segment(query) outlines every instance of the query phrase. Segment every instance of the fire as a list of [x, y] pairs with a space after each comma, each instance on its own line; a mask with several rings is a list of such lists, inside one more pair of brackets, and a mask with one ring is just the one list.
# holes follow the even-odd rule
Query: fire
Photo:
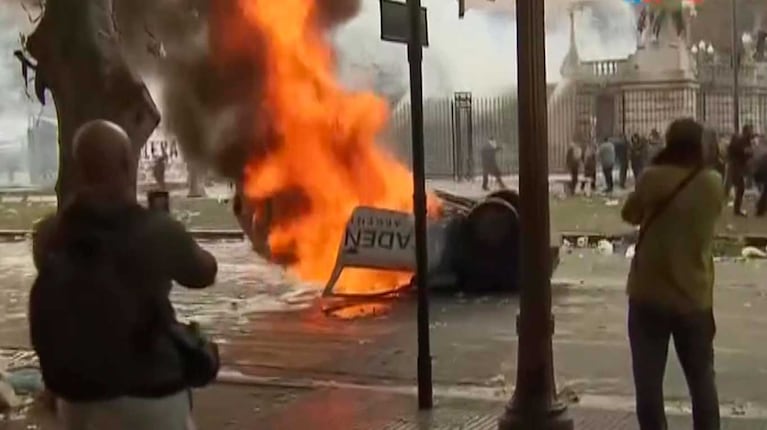
[[[375, 143], [388, 118], [388, 107], [384, 101], [372, 93], [346, 91], [335, 78], [332, 47], [319, 24], [315, 0], [238, 0], [244, 20], [259, 31], [264, 40], [266, 68], [264, 88], [259, 100], [268, 114], [274, 142], [266, 152], [250, 160], [245, 170], [244, 193], [252, 201], [269, 203], [270, 223], [269, 244], [272, 255], [286, 264], [303, 280], [324, 283], [334, 266], [339, 244], [348, 218], [356, 206], [363, 205], [405, 211], [412, 211], [412, 178], [409, 170]], [[409, 281], [410, 274], [349, 270], [338, 284], [337, 292], [369, 292], [389, 290]]]

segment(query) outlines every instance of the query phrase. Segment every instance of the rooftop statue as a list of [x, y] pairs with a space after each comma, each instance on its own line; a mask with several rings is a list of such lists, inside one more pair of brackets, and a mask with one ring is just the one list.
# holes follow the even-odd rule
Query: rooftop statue
[[696, 14], [698, 6], [703, 2], [699, 0], [643, 0], [641, 6], [637, 28], [639, 35], [639, 43], [642, 47], [648, 42], [658, 42], [672, 43], [677, 42], [681, 39], [685, 42], [688, 38], [688, 19]]

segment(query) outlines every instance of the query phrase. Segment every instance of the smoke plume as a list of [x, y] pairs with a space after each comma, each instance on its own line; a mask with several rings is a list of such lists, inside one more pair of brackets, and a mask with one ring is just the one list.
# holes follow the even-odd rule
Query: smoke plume
[[[272, 142], [269, 115], [260, 103], [264, 80], [265, 50], [260, 32], [245, 20], [238, 0], [117, 0], [116, 5], [119, 26], [128, 55], [158, 88], [154, 93], [163, 114], [163, 127], [177, 137], [186, 158], [206, 165], [225, 177], [238, 180], [247, 159], [267, 153]], [[331, 29], [355, 16], [360, 10], [360, 0], [317, 0], [316, 18], [321, 29]]]

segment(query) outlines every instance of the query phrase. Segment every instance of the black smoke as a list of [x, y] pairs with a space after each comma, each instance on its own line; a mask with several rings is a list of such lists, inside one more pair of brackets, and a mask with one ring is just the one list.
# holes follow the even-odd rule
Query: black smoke
[[[127, 54], [133, 63], [152, 79], [156, 79], [162, 89], [159, 102], [163, 116], [163, 125], [177, 137], [187, 159], [202, 163], [224, 177], [239, 179], [247, 159], [267, 154], [276, 140], [270, 124], [269, 112], [262, 103], [266, 61], [263, 34], [243, 17], [238, 0], [114, 0], [118, 25]], [[317, 25], [328, 30], [352, 18], [359, 12], [360, 0], [315, 0]]]

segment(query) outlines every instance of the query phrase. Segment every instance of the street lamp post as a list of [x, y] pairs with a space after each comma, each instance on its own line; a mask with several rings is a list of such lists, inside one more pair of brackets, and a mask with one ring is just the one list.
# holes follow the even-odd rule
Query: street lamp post
[[415, 235], [416, 243], [416, 273], [418, 313], [418, 355], [417, 359], [418, 375], [418, 403], [420, 409], [431, 409], [433, 405], [432, 368], [430, 348], [429, 317], [429, 310], [427, 290], [427, 244], [426, 240], [427, 228], [427, 201], [425, 187], [425, 165], [423, 121], [423, 99], [422, 76], [423, 39], [421, 19], [421, 0], [407, 0], [409, 16], [409, 25], [408, 56], [410, 76], [412, 139], [412, 158], [413, 166]]
[[514, 395], [499, 422], [499, 430], [573, 430], [574, 424], [567, 415], [566, 406], [557, 399], [553, 368], [552, 338], [554, 325], [551, 309], [551, 273], [549, 192], [548, 173], [547, 97], [545, 65], [545, 51], [544, 2], [539, 0], [516, 0], [518, 46], [519, 152], [521, 259], [521, 289], [520, 312], [517, 320], [518, 344], [517, 382]]

